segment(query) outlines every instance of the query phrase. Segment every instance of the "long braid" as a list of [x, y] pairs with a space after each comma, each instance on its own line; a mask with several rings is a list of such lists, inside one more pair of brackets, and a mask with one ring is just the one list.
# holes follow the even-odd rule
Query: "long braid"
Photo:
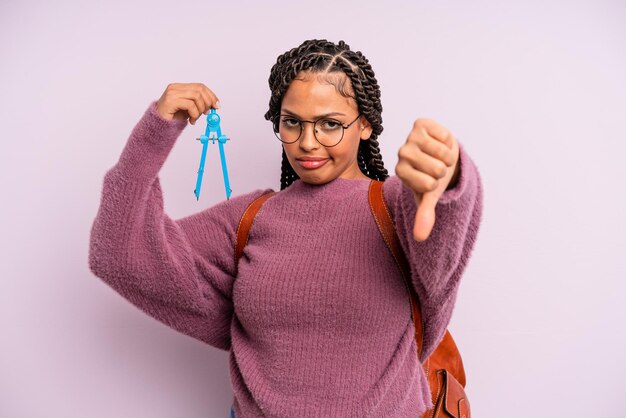
[[288, 160], [285, 152], [283, 147], [282, 153], [281, 174], [281, 191], [287, 187], [292, 184], [296, 180], [300, 178], [295, 171], [291, 166]]
[[[335, 85], [340, 94], [346, 97], [352, 97], [356, 100], [359, 110], [365, 117], [372, 127], [372, 134], [368, 140], [359, 142], [359, 146], [357, 159], [359, 167], [363, 174], [373, 179], [384, 181], [389, 175], [383, 163], [377, 138], [383, 132], [382, 119], [382, 107], [380, 99], [380, 88], [367, 58], [359, 51], [351, 51], [349, 46], [342, 40], [335, 44], [324, 39], [318, 40], [314, 39], [305, 41], [298, 47], [290, 50], [279, 56], [272, 69], [268, 80], [271, 92], [269, 108], [265, 115], [265, 120], [271, 120], [280, 113], [282, 99], [290, 84], [302, 71], [309, 71], [315, 73], [326, 73], [343, 72], [349, 77], [355, 97], [346, 90], [341, 82]], [[286, 154], [283, 147], [281, 170], [281, 190], [289, 186], [299, 177], [288, 161]]]

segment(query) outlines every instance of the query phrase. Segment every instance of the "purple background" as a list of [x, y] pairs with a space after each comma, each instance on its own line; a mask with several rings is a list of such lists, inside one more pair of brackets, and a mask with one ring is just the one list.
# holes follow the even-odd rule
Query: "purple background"
[[[105, 2], [1, 2], [0, 26], [2, 146], [0, 150], [2, 231], [0, 298], [0, 417], [226, 417], [232, 400], [226, 353], [179, 334], [140, 312], [92, 275], [87, 264], [89, 231], [99, 204], [103, 173], [115, 163], [129, 134], [151, 100], [158, 99], [169, 82], [203, 82], [220, 96], [223, 133], [232, 138], [226, 149], [234, 195], [265, 187], [279, 188], [280, 146], [263, 116], [269, 105], [268, 75], [278, 55], [310, 38], [342, 39], [369, 58], [382, 90], [384, 131], [379, 139], [387, 169], [393, 174], [398, 151], [417, 117], [431, 117], [450, 129], [465, 146], [481, 171], [485, 189], [485, 210], [481, 234], [463, 281], [450, 328], [462, 353], [468, 377], [468, 391], [475, 416], [553, 416], [578, 417], [620, 415], [626, 347], [626, 248], [624, 168], [626, 103], [626, 7], [622, 1], [526, 1], [511, 5], [490, 1], [382, 2], [213, 2], [117, 1]], [[201, 123], [186, 128], [161, 171], [167, 213], [175, 219], [203, 209], [225, 199], [217, 149], [210, 149], [200, 202], [192, 195], [201, 147], [195, 139], [205, 128]]]

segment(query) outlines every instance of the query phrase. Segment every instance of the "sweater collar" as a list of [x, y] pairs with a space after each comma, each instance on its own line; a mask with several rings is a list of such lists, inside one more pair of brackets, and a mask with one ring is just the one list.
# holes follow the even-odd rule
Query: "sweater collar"
[[324, 184], [313, 184], [307, 183], [299, 179], [295, 180], [289, 188], [290, 189], [297, 193], [312, 195], [324, 194], [341, 195], [355, 189], [366, 189], [369, 185], [371, 181], [370, 179], [356, 179], [336, 178]]
[[368, 186], [372, 179], [352, 179], [342, 178], [338, 177], [326, 183], [322, 184], [312, 184], [304, 182], [302, 179], [298, 179], [292, 183], [300, 188], [309, 188], [313, 189], [318, 188], [330, 188], [353, 187], [357, 185], [368, 184]]

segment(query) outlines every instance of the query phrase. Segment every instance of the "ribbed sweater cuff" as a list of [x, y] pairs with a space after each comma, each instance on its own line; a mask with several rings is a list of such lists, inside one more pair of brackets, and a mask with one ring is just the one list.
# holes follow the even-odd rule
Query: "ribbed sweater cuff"
[[162, 117], [156, 110], [156, 100], [149, 105], [144, 114], [132, 131], [117, 163], [117, 169], [123, 172], [126, 180], [143, 180], [155, 178], [161, 168], [179, 136], [187, 124], [187, 120], [169, 120]]

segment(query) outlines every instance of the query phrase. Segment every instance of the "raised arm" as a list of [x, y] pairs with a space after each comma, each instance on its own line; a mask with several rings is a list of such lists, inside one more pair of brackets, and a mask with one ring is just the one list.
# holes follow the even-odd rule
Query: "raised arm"
[[230, 325], [233, 311], [232, 292], [235, 271], [234, 260], [234, 246], [236, 230], [240, 217], [248, 203], [264, 191], [259, 190], [223, 201], [206, 210], [175, 221], [164, 212], [163, 198], [158, 173], [172, 147], [186, 124], [186, 120], [166, 120], [156, 110], [156, 102], [152, 102], [132, 132], [118, 162], [105, 174], [100, 206], [91, 229], [89, 255], [89, 266], [93, 273], [137, 307], [163, 323], [183, 333], [218, 348], [226, 350], [230, 348]]

